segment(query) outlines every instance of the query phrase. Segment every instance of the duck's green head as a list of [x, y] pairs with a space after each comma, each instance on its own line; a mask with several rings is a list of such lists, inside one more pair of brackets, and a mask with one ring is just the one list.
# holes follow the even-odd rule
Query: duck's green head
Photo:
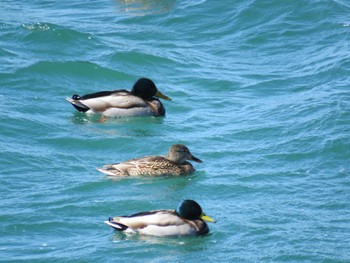
[[192, 200], [185, 200], [181, 202], [176, 210], [176, 213], [182, 218], [190, 220], [196, 220], [201, 219], [210, 222], [215, 222], [215, 220], [209, 216], [205, 215], [200, 206], [196, 201]]
[[134, 95], [140, 97], [145, 100], [150, 100], [153, 96], [161, 98], [166, 100], [170, 100], [172, 99], [168, 97], [160, 92], [153, 81], [147, 78], [141, 78], [137, 80], [132, 89], [131, 92]]

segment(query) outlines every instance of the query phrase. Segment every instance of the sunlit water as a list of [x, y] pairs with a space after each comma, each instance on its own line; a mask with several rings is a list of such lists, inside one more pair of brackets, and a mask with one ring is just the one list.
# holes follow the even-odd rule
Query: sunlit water
[[[350, 262], [350, 179], [349, 175], [350, 117], [349, 71], [350, 65], [350, 4], [346, 1], [136, 1], [37, 1], [2, 1], [0, 21], [0, 172], [0, 260], [8, 262], [19, 260], [42, 262], [55, 261], [118, 262]], [[99, 118], [77, 113], [64, 98], [75, 93], [83, 94], [109, 89], [130, 88], [136, 79], [144, 76], [151, 78], [162, 92], [174, 99], [163, 103], [168, 111], [165, 118], [137, 118], [115, 119], [99, 122]], [[109, 217], [162, 208], [174, 208], [185, 198], [196, 199], [206, 212], [218, 221], [210, 226], [210, 234], [204, 237], [186, 238], [153, 238], [118, 234], [102, 222]], [[184, 143], [204, 163], [193, 163], [198, 171], [190, 176], [174, 178], [109, 179], [95, 169], [101, 165], [147, 155], [165, 154], [173, 143]]]

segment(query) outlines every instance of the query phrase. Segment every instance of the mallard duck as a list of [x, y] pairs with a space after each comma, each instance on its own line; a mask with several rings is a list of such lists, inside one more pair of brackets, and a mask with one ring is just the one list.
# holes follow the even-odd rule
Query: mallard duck
[[99, 171], [108, 175], [113, 176], [135, 176], [146, 175], [153, 176], [172, 175], [176, 176], [189, 174], [195, 171], [194, 167], [186, 160], [190, 160], [201, 163], [202, 161], [191, 154], [189, 150], [185, 145], [179, 144], [175, 144], [170, 147], [169, 151], [166, 156], [150, 156], [134, 159], [119, 163], [111, 164], [104, 165], [102, 168], [98, 168]]
[[143, 116], [165, 116], [165, 108], [158, 98], [162, 98], [166, 100], [172, 100], [160, 92], [152, 80], [145, 78], [140, 78], [135, 83], [131, 91], [124, 90], [104, 91], [94, 93], [81, 96], [75, 94], [70, 98], [66, 98], [79, 112], [96, 113], [106, 117], [120, 117]]
[[205, 221], [211, 222], [215, 222], [215, 220], [204, 214], [201, 207], [196, 201], [190, 200], [185, 200], [181, 202], [176, 210], [158, 210], [147, 212], [143, 212], [127, 216], [119, 216], [107, 219], [109, 220], [104, 222], [118, 231], [122, 231], [126, 233], [137, 233], [142, 235], [161, 236], [163, 237], [168, 236], [190, 236], [203, 235], [208, 233], [209, 229]]

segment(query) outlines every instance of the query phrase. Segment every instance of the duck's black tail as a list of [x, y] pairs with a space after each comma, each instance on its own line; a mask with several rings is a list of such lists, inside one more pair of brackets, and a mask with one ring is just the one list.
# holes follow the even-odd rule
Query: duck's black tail
[[108, 220], [109, 221], [105, 221], [105, 223], [113, 228], [118, 231], [126, 231], [124, 230], [128, 229], [128, 227], [120, 223], [115, 222], [111, 216]]
[[71, 97], [73, 98], [66, 98], [68, 102], [69, 101], [79, 112], [87, 112], [90, 108], [85, 105], [80, 101], [81, 97], [79, 95], [75, 94]]

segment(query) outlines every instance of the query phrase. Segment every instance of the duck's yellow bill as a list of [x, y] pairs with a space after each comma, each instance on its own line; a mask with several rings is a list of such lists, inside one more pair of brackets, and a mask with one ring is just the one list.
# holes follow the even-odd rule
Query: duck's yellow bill
[[205, 221], [210, 222], [216, 223], [216, 221], [212, 218], [203, 213], [202, 214], [200, 218]]
[[171, 98], [163, 94], [159, 91], [156, 91], [158, 92], [154, 95], [157, 97], [167, 100], [173, 100]]

